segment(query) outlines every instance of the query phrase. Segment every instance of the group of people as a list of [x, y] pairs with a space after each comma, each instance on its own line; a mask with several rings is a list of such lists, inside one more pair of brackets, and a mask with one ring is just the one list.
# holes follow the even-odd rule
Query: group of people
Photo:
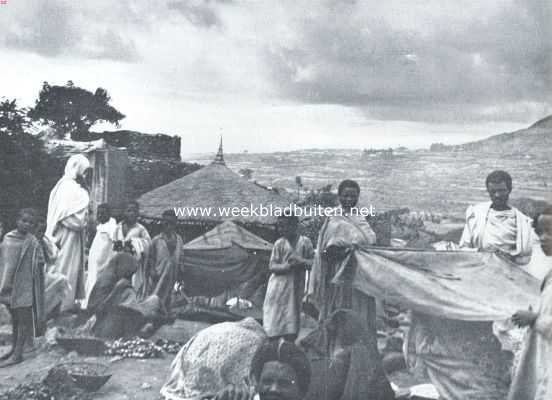
[[[97, 206], [96, 233], [88, 254], [88, 272], [85, 280], [85, 250], [90, 198], [85, 183], [90, 164], [84, 155], [73, 155], [68, 161], [63, 175], [51, 192], [45, 222], [35, 210], [26, 208], [17, 213], [16, 229], [5, 235], [0, 246], [0, 302], [8, 307], [12, 316], [13, 346], [9, 352], [1, 356], [0, 367], [22, 362], [24, 348], [34, 335], [43, 334], [48, 315], [77, 308], [86, 310], [93, 335], [105, 337], [121, 337], [140, 329], [160, 315], [168, 315], [171, 305], [171, 295], [179, 276], [183, 241], [176, 231], [177, 217], [172, 209], [162, 214], [162, 232], [152, 239], [146, 228], [138, 222], [139, 204], [133, 201], [127, 204], [120, 222], [115, 221], [107, 204]], [[281, 216], [276, 223], [281, 236], [274, 244], [268, 267], [270, 272], [263, 308], [263, 328], [268, 340], [255, 354], [251, 369], [260, 399], [312, 400], [394, 399], [394, 393], [386, 376], [377, 346], [376, 299], [353, 285], [356, 265], [352, 254], [356, 248], [376, 245], [376, 235], [365, 218], [353, 211], [359, 200], [360, 188], [357, 182], [344, 179], [337, 189], [342, 212], [326, 219], [320, 231], [316, 248], [307, 237], [299, 234], [299, 219], [294, 216]], [[513, 379], [504, 378], [514, 358], [501, 350], [490, 324], [482, 324], [478, 329], [451, 322], [449, 332], [438, 332], [439, 351], [449, 359], [456, 357], [466, 375], [448, 378], [444, 385], [451, 393], [468, 393], [472, 399], [552, 399], [552, 275], [550, 271], [542, 282], [542, 303], [539, 308], [517, 311], [510, 321], [530, 329]], [[547, 208], [532, 221], [508, 203], [513, 181], [505, 171], [493, 171], [485, 181], [491, 201], [469, 207], [459, 247], [494, 252], [521, 267], [529, 262], [536, 231], [544, 254], [552, 257], [552, 208]], [[306, 302], [317, 310], [319, 327], [299, 341], [302, 307]], [[254, 392], [250, 387], [231, 385], [213, 396], [219, 400], [247, 399]], [[433, 350], [425, 359], [433, 369], [432, 379], [444, 379], [438, 374], [440, 358]], [[427, 345], [429, 339], [421, 333], [416, 338]]]
[[[376, 316], [376, 299], [355, 288], [353, 282], [355, 266], [351, 253], [358, 247], [373, 246], [377, 237], [366, 219], [351, 211], [358, 203], [360, 188], [356, 182], [346, 179], [338, 186], [338, 195], [342, 212], [326, 220], [319, 234], [316, 252], [309, 239], [297, 233], [297, 217], [283, 217], [277, 220], [282, 236], [274, 245], [269, 265], [270, 275], [263, 310], [263, 322], [266, 333], [273, 342], [295, 342], [299, 332], [302, 299], [313, 303], [318, 311], [320, 327], [298, 343], [312, 366], [311, 379], [315, 382], [304, 395], [304, 399], [393, 399], [394, 394], [386, 377], [377, 347]], [[542, 279], [542, 300], [539, 309], [519, 310], [509, 320], [517, 326], [529, 328], [516, 368], [512, 368], [514, 355], [502, 349], [490, 323], [465, 323], [451, 320], [444, 332], [432, 332], [432, 338], [420, 332], [416, 338], [425, 345], [438, 342], [424, 360], [432, 371], [431, 378], [440, 381], [451, 399], [552, 399], [552, 268]], [[485, 184], [491, 201], [468, 207], [466, 221], [458, 248], [494, 252], [522, 268], [530, 262], [536, 232], [545, 256], [552, 256], [552, 208], [547, 208], [532, 220], [508, 203], [513, 180], [507, 172], [498, 170], [488, 175]], [[439, 375], [439, 367], [448, 372], [444, 359], [461, 368], [462, 374]], [[306, 299], [302, 298], [306, 271], [310, 274]]]
[[[48, 319], [59, 314], [79, 311], [90, 318], [87, 325], [94, 335], [114, 338], [124, 336], [165, 317], [170, 311], [171, 293], [177, 278], [183, 241], [176, 231], [177, 217], [172, 209], [163, 213], [162, 232], [152, 239], [145, 227], [138, 222], [139, 206], [134, 200], [126, 205], [122, 220], [117, 223], [111, 215], [110, 207], [105, 203], [97, 206], [96, 233], [85, 261], [90, 199], [86, 183], [91, 165], [85, 155], [72, 155], [67, 162], [64, 174], [51, 191], [45, 219], [36, 209], [26, 208], [19, 211], [16, 221], [16, 229], [4, 235], [0, 248], [0, 302], [10, 310], [13, 332], [12, 349], [1, 357], [0, 367], [22, 362], [24, 348], [29, 347], [33, 336], [43, 334]], [[89, 267], [85, 275], [85, 263]]]

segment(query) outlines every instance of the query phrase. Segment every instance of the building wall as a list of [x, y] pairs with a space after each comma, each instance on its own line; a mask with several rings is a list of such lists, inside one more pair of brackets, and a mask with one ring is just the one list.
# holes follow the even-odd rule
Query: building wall
[[107, 203], [115, 210], [121, 209], [128, 198], [128, 183], [129, 159], [127, 151], [123, 149], [108, 148], [93, 151], [88, 155], [93, 169], [90, 196], [91, 200], [91, 210], [95, 218], [97, 206], [103, 203]]
[[86, 141], [104, 139], [110, 146], [127, 148], [128, 156], [149, 159], [166, 159], [180, 161], [180, 156], [181, 138], [176, 136], [171, 136], [163, 134], [145, 134], [135, 131], [121, 130], [119, 131], [90, 132], [79, 136], [79, 141]]

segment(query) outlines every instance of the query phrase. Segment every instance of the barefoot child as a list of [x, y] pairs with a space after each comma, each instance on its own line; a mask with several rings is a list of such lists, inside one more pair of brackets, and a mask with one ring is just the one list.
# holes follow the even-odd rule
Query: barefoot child
[[19, 363], [23, 360], [23, 351], [25, 342], [29, 340], [32, 334], [39, 336], [43, 334], [44, 328], [44, 281], [43, 266], [44, 260], [41, 245], [32, 233], [36, 223], [36, 212], [32, 209], [23, 209], [18, 214], [16, 223], [17, 229], [6, 234], [0, 248], [0, 301], [9, 308], [12, 318], [12, 350], [1, 357], [0, 368]]
[[284, 338], [289, 341], [295, 341], [299, 332], [301, 303], [305, 286], [305, 271], [310, 269], [314, 255], [312, 242], [306, 236], [300, 236], [297, 231], [298, 221], [297, 216], [283, 216], [278, 218], [277, 223], [278, 229], [283, 236], [275, 242], [270, 259], [269, 268], [271, 274], [269, 280], [263, 308], [263, 325], [268, 336], [272, 339]]
[[[531, 310], [520, 310], [513, 315], [512, 320], [519, 326], [526, 326], [530, 327], [524, 346], [520, 362], [513, 380], [508, 399], [513, 400], [541, 400], [552, 399], [552, 269], [543, 280], [541, 291], [540, 307], [535, 311]], [[535, 218], [535, 229], [540, 239], [543, 252], [548, 257], [552, 256], [552, 207], [548, 207], [543, 213]]]

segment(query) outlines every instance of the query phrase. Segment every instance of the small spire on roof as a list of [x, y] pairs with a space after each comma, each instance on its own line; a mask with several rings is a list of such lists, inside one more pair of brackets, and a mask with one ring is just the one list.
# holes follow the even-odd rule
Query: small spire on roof
[[223, 151], [222, 136], [220, 138], [220, 142], [218, 151], [213, 162], [213, 164], [220, 164], [225, 165], [225, 163], [223, 155]]

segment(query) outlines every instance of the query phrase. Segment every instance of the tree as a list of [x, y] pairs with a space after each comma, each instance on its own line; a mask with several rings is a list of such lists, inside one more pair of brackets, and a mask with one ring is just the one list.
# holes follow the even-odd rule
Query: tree
[[15, 99], [11, 100], [5, 99], [0, 102], [0, 134], [6, 134], [10, 135], [17, 134], [22, 134], [28, 126], [29, 122], [26, 114], [26, 110], [19, 108], [18, 107]]
[[52, 86], [44, 82], [34, 108], [30, 110], [29, 115], [32, 119], [52, 126], [60, 139], [69, 135], [74, 139], [78, 139], [79, 135], [87, 134], [93, 125], [99, 122], [108, 122], [114, 124], [118, 127], [121, 120], [125, 118], [123, 114], [109, 104], [111, 99], [106, 90], [98, 87], [94, 93], [74, 85], [71, 80], [64, 86]]

